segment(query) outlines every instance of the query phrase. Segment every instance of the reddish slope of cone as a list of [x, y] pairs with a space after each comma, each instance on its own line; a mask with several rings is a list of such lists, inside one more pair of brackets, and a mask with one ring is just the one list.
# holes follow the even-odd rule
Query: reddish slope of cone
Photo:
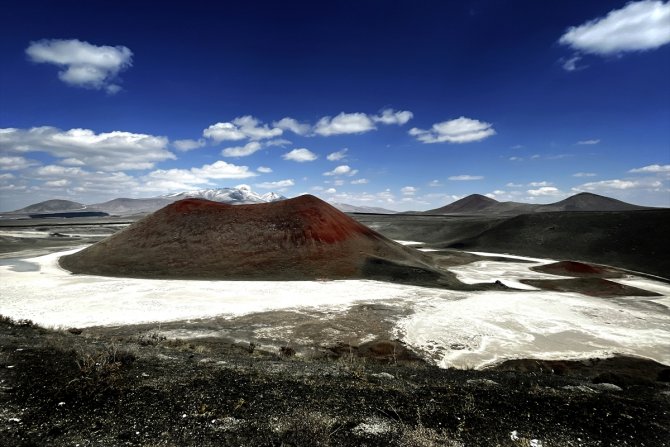
[[391, 276], [409, 277], [412, 271], [419, 276], [440, 277], [444, 274], [430, 267], [430, 258], [420, 252], [400, 245], [389, 240], [317, 198], [308, 195], [279, 202], [253, 205], [228, 205], [200, 199], [188, 199], [176, 202], [135, 223], [126, 229], [80, 252], [61, 258], [61, 265], [72, 272], [80, 273], [151, 278], [268, 279], [272, 280], [330, 278], [367, 278], [387, 275], [380, 266], [394, 265]]

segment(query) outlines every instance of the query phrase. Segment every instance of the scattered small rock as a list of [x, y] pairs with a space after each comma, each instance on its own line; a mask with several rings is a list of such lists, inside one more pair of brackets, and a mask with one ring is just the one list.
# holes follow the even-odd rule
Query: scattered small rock
[[469, 379], [468, 381], [467, 379], [467, 383], [473, 385], [494, 386], [498, 386], [499, 384], [498, 382], [488, 379]]
[[84, 331], [82, 329], [78, 328], [70, 328], [66, 331], [69, 332], [70, 334], [79, 335]]
[[353, 428], [352, 431], [355, 434], [359, 436], [372, 435], [381, 435], [386, 433], [392, 430], [393, 428], [389, 421], [383, 419], [375, 416], [370, 418], [365, 419], [364, 421]]
[[382, 379], [394, 380], [395, 378], [396, 377], [391, 374], [386, 372], [380, 372], [382, 373], [378, 373], [370, 374], [370, 376], [375, 378]]
[[598, 383], [592, 385], [593, 388], [604, 391], [622, 391], [621, 387], [617, 385], [609, 383]]
[[591, 387], [583, 385], [569, 385], [561, 387], [566, 390], [584, 393], [589, 394], [594, 394], [598, 392], [593, 388], [596, 388], [595, 385], [592, 389]]

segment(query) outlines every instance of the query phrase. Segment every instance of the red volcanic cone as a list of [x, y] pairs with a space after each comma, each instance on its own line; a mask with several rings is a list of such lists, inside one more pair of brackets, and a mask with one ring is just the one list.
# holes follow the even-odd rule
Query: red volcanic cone
[[282, 280], [368, 278], [394, 280], [414, 283], [439, 280], [442, 284], [451, 281], [452, 276], [431, 267], [429, 257], [419, 251], [397, 244], [358, 222], [316, 197], [305, 195], [293, 199], [264, 204], [234, 206], [198, 199], [186, 199], [169, 205], [112, 236], [79, 252], [59, 259], [61, 266], [75, 273], [152, 278], [251, 279]]

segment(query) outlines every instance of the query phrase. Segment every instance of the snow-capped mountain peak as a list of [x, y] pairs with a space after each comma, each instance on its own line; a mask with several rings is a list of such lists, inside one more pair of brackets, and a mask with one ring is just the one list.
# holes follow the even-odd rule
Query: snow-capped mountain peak
[[189, 198], [200, 198], [224, 203], [235, 204], [250, 204], [271, 202], [285, 199], [285, 197], [273, 192], [271, 192], [261, 195], [252, 191], [249, 185], [238, 185], [237, 187], [231, 188], [225, 188], [207, 189], [187, 191], [178, 193], [169, 194], [161, 197], [177, 200]]

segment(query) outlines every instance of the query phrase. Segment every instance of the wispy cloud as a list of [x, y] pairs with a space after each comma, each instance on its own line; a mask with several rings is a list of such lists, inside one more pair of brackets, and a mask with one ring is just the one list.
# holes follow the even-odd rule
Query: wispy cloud
[[272, 125], [276, 128], [290, 131], [298, 135], [305, 135], [310, 132], [311, 126], [308, 124], [300, 123], [296, 120], [289, 117], [285, 117], [278, 121], [273, 122]]
[[262, 147], [260, 143], [256, 141], [252, 141], [243, 146], [239, 146], [226, 148], [221, 151], [221, 155], [225, 157], [245, 157], [251, 155], [261, 149]]
[[571, 176], [580, 178], [589, 177], [594, 177], [598, 175], [596, 173], [584, 172], [577, 172], [579, 173], [575, 173]]
[[406, 186], [402, 188], [401, 189], [401, 193], [405, 196], [412, 196], [416, 194], [418, 190], [419, 189], [413, 186]]
[[581, 140], [576, 143], [578, 145], [595, 145], [599, 144], [601, 140], [599, 139], [589, 139], [585, 140]]
[[406, 124], [409, 120], [413, 118], [413, 113], [409, 111], [396, 111], [392, 109], [385, 109], [378, 115], [373, 116], [372, 119], [374, 122], [381, 123], [388, 125], [396, 124], [397, 125], [402, 125]]
[[343, 148], [343, 149], [339, 151], [333, 152], [327, 155], [327, 160], [332, 161], [338, 161], [344, 159], [348, 150], [347, 148]]
[[263, 173], [271, 173], [273, 172], [272, 168], [263, 166], [259, 166], [257, 169], [258, 172]]
[[205, 146], [206, 143], [204, 139], [192, 140], [194, 139], [184, 139], [180, 140], [176, 140], [172, 142], [173, 147], [180, 151], [184, 152], [189, 151]]
[[475, 175], [455, 175], [457, 176], [452, 176], [448, 177], [449, 180], [454, 181], [470, 181], [481, 180], [485, 178], [483, 176]]

